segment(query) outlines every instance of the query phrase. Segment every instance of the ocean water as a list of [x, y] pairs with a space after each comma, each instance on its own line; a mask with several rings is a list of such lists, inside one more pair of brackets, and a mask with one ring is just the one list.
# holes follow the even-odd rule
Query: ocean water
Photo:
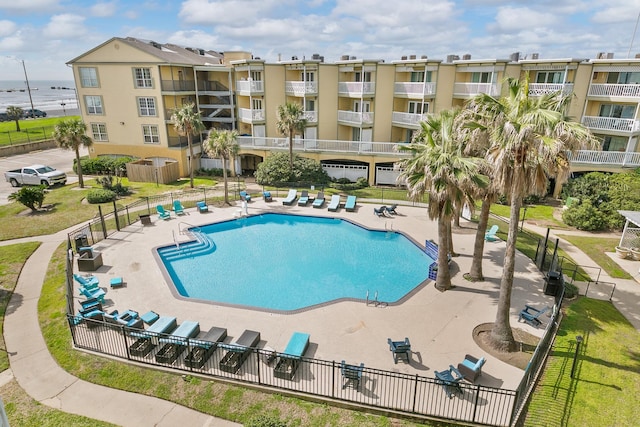
[[[29, 80], [29, 85], [34, 108], [45, 111], [54, 111], [63, 109], [62, 102], [66, 110], [73, 110], [78, 108], [74, 81], [70, 80]], [[31, 105], [25, 81], [17, 80], [5, 80], [0, 82], [0, 112], [5, 112], [8, 106], [16, 106], [25, 109], [30, 109]]]

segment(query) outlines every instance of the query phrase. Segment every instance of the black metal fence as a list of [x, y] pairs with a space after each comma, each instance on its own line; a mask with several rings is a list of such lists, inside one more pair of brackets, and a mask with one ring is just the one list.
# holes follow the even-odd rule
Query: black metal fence
[[[434, 378], [388, 371], [364, 367], [359, 382], [343, 377], [340, 362], [301, 357], [294, 362], [295, 369], [289, 370], [285, 378], [276, 373], [275, 367], [281, 355], [269, 350], [253, 348], [246, 349], [245, 359], [236, 370], [227, 368], [223, 360], [228, 352], [237, 351], [237, 346], [220, 343], [208, 343], [209, 351], [203, 351], [197, 364], [190, 355], [194, 349], [203, 348], [203, 340], [187, 339], [177, 344], [169, 335], [149, 333], [96, 320], [84, 319], [77, 324], [78, 317], [68, 316], [74, 344], [76, 347], [148, 365], [160, 366], [204, 376], [229, 379], [283, 390], [326, 398], [372, 408], [397, 411], [412, 415], [494, 426], [506, 426], [510, 424], [518, 392], [472, 384], [460, 383], [453, 397], [449, 397], [449, 386]], [[172, 357], [164, 357], [169, 352], [174, 352]]]

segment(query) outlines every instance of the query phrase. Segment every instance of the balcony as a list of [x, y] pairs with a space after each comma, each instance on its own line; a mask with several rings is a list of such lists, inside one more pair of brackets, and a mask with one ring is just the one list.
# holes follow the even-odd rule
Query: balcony
[[191, 92], [195, 91], [195, 81], [183, 80], [161, 80], [161, 90], [167, 92]]
[[640, 121], [635, 119], [607, 117], [591, 116], [583, 116], [582, 120], [582, 124], [592, 130], [611, 131], [622, 132], [626, 133], [637, 132], [640, 130]]
[[480, 94], [487, 94], [493, 96], [500, 96], [500, 90], [498, 85], [494, 83], [454, 83], [454, 96], [471, 97]]
[[626, 167], [633, 168], [640, 167], [640, 153], [636, 152], [620, 152], [598, 151], [581, 150], [571, 154], [569, 152], [569, 158], [572, 164], [600, 165]]
[[308, 94], [317, 94], [317, 82], [293, 81], [285, 81], [285, 91], [287, 95], [294, 96], [302, 97]]
[[421, 99], [427, 96], [435, 96], [436, 92], [436, 83], [429, 82], [425, 83], [421, 82], [397, 82], [394, 86], [394, 95], [399, 97], [403, 97], [415, 99]]
[[263, 81], [253, 80], [240, 80], [236, 82], [236, 89], [239, 95], [243, 95], [246, 96], [258, 94], [263, 94], [264, 90], [264, 86]]
[[304, 113], [304, 117], [307, 121], [309, 123], [317, 123], [318, 120], [317, 119], [318, 115], [317, 111], [305, 111]]
[[355, 97], [367, 96], [371, 96], [375, 95], [375, 83], [371, 82], [338, 82], [338, 91], [340, 96]]
[[640, 98], [640, 84], [593, 84], [589, 86], [588, 96], [595, 97], [610, 97], [633, 98]]
[[251, 124], [264, 122], [265, 118], [264, 109], [253, 109], [239, 108], [239, 118], [242, 122]]
[[[186, 136], [169, 136], [168, 139], [168, 147], [173, 148], [181, 148], [188, 147], [188, 140]], [[199, 146], [203, 140], [202, 135], [196, 135], [192, 137], [192, 144], [195, 148], [196, 145]]]
[[533, 97], [538, 96], [546, 95], [551, 93], [560, 92], [564, 95], [570, 95], [573, 91], [573, 84], [569, 83], [565, 84], [553, 84], [533, 83], [529, 83], [529, 95]]
[[[299, 152], [323, 152], [346, 153], [359, 154], [357, 153], [387, 155], [395, 157], [399, 159], [409, 157], [408, 153], [399, 151], [396, 147], [405, 143], [375, 142], [353, 141], [325, 140], [312, 139], [294, 139], [294, 143], [293, 150]], [[288, 138], [254, 137], [249, 137], [241, 136], [236, 139], [241, 149], [280, 150], [288, 150], [289, 145]]]
[[198, 91], [200, 95], [218, 95], [222, 94], [224, 95], [228, 95], [230, 91], [228, 87], [222, 83], [218, 81], [198, 81]]
[[392, 124], [396, 126], [404, 127], [412, 129], [416, 129], [420, 128], [420, 122], [426, 120], [429, 114], [419, 114], [402, 112], [392, 111]]
[[374, 113], [370, 112], [356, 112], [340, 110], [338, 112], [338, 123], [354, 126], [369, 125], [373, 124], [374, 117]]

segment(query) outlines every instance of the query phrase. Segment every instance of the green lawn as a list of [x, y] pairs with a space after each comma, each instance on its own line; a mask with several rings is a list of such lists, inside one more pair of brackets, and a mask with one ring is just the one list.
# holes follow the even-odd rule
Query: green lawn
[[566, 235], [559, 235], [557, 236], [568, 241], [573, 245], [581, 249], [586, 254], [599, 266], [608, 274], [613, 278], [630, 279], [634, 278], [623, 269], [612, 259], [605, 252], [615, 252], [615, 248], [619, 243], [619, 239], [615, 238], [608, 238]]
[[[544, 374], [533, 395], [525, 426], [633, 426], [639, 423], [637, 397], [640, 393], [640, 334], [617, 310], [610, 302], [581, 298], [568, 306]], [[570, 377], [576, 346], [576, 336], [582, 336], [584, 340], [577, 362], [574, 378]]]
[[7, 145], [11, 145], [29, 142], [51, 139], [55, 126], [60, 120], [72, 118], [80, 118], [80, 116], [68, 116], [66, 117], [38, 118], [34, 119], [27, 119], [19, 120], [20, 132], [16, 131], [16, 125], [14, 121], [6, 122], [0, 122], [0, 146]]
[[[556, 229], [568, 229], [567, 225], [560, 221], [554, 218], [553, 213], [555, 208], [553, 206], [545, 205], [527, 205], [525, 213], [525, 207], [521, 207], [520, 218], [521, 221], [524, 216], [525, 221], [533, 221], [544, 227], [550, 227]], [[491, 207], [491, 212], [494, 214], [508, 219], [510, 216], [510, 206], [494, 203]]]

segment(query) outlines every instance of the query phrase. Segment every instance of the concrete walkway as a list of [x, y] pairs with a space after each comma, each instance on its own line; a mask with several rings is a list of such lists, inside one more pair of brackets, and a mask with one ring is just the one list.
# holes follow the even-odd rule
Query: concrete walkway
[[[28, 260], [23, 269], [5, 317], [4, 335], [12, 371], [0, 375], [0, 382], [9, 380], [12, 372], [21, 387], [38, 402], [70, 413], [74, 413], [124, 426], [172, 426], [177, 425], [200, 426], [229, 426], [238, 424], [223, 420], [159, 399], [113, 389], [82, 381], [63, 370], [49, 353], [39, 327], [37, 307], [42, 285], [51, 256], [60, 243], [66, 239], [68, 229], [52, 235], [0, 242], [0, 246], [28, 241], [42, 241], [41, 245]], [[615, 282], [617, 286], [613, 300], [617, 308], [640, 330], [640, 286], [636, 281], [612, 279], [602, 273], [600, 280]], [[493, 316], [486, 313], [486, 307], [477, 304], [463, 306], [467, 316], [471, 316], [475, 322], [485, 321]], [[581, 265], [595, 265], [582, 251], [563, 241], [561, 246]], [[493, 267], [489, 267], [494, 283], [501, 264], [499, 254], [504, 248], [494, 246], [487, 260]], [[511, 367], [492, 361], [488, 369], [496, 369], [496, 378], [509, 378]], [[526, 276], [540, 276], [523, 263], [519, 268], [519, 281], [526, 280]], [[455, 280], [459, 290], [470, 285], [460, 277], [466, 265], [461, 265], [461, 271], [456, 274]], [[520, 294], [516, 291], [511, 305], [517, 309], [525, 302], [518, 299], [529, 292]], [[370, 205], [364, 205], [367, 221], [371, 221]], [[547, 231], [531, 225], [526, 226], [543, 235]], [[466, 247], [471, 250], [472, 234], [468, 233]], [[443, 353], [443, 360], [449, 360], [452, 355]], [[442, 294], [453, 298], [454, 292]], [[444, 339], [456, 335], [447, 333]], [[521, 323], [516, 327], [527, 327]]]

